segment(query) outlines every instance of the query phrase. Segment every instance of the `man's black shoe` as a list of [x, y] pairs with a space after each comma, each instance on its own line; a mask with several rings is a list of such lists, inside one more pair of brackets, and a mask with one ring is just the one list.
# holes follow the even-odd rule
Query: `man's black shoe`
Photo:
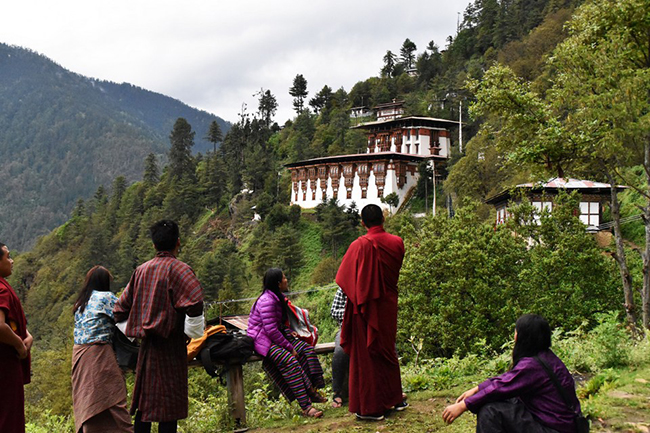
[[355, 415], [358, 420], [369, 421], [380, 421], [385, 419], [384, 415], [363, 415], [356, 413]]
[[394, 410], [397, 411], [402, 411], [409, 407], [409, 405], [407, 401], [405, 400], [393, 407]]

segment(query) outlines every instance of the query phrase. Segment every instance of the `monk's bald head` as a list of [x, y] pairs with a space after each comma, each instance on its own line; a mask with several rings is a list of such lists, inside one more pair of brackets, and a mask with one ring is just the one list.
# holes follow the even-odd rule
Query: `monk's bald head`
[[373, 204], [369, 204], [364, 207], [361, 212], [361, 216], [363, 224], [368, 228], [382, 225], [384, 221], [383, 210], [378, 206]]

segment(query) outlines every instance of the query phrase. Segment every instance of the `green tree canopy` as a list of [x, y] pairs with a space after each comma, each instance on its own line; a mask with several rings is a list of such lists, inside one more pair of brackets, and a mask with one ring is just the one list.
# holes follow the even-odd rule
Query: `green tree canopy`
[[304, 107], [304, 99], [308, 96], [307, 85], [307, 81], [302, 74], [297, 74], [293, 81], [293, 86], [289, 89], [289, 93], [294, 99], [293, 104], [294, 108], [298, 114], [302, 112]]

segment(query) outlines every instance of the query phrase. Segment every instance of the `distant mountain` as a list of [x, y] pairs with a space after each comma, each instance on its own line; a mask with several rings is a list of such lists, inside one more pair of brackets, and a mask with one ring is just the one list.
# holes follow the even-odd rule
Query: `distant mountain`
[[203, 139], [212, 121], [217, 119], [225, 136], [230, 124], [212, 114], [192, 108], [175, 99], [127, 84], [119, 84], [91, 79], [69, 71], [49, 59], [30, 50], [0, 43], [0, 162], [0, 241], [17, 250], [28, 249], [37, 238], [66, 220], [77, 199], [91, 197], [100, 184], [109, 187], [114, 177], [124, 175], [129, 182], [141, 178], [145, 156], [152, 152], [164, 157], [170, 145], [168, 138], [177, 118], [186, 118], [196, 133], [194, 152], [205, 152], [214, 146]]

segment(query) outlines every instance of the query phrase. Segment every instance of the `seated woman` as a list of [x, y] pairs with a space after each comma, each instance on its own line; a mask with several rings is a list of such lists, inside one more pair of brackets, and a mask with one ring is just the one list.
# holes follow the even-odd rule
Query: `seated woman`
[[72, 366], [72, 392], [75, 421], [75, 432], [133, 432], [130, 416], [126, 408], [126, 400], [127, 394], [124, 377], [118, 365], [111, 343], [114, 330], [113, 308], [117, 300], [116, 296], [110, 291], [111, 274], [105, 267], [95, 266], [88, 273], [73, 308], [75, 321]]
[[[453, 405], [448, 406], [443, 413], [443, 420], [450, 424], [468, 409], [478, 415], [476, 432], [481, 432], [572, 433], [576, 433], [576, 418], [580, 410], [580, 404], [575, 392], [575, 382], [563, 362], [550, 350], [551, 342], [551, 331], [548, 322], [539, 315], [525, 314], [518, 319], [515, 326], [514, 344], [511, 369], [502, 375], [487, 380], [462, 394]], [[573, 407], [568, 406], [544, 367], [536, 357], [547, 365], [554, 374]]]
[[293, 335], [286, 325], [288, 318], [288, 308], [284, 294], [288, 289], [288, 282], [282, 271], [276, 268], [272, 268], [265, 273], [263, 281], [263, 291], [253, 306], [250, 313], [247, 334], [253, 338], [256, 352], [264, 357], [263, 367], [289, 401], [297, 400], [305, 416], [319, 418], [324, 414], [312, 406], [312, 401], [321, 403], [327, 400], [318, 393], [317, 388], [324, 388], [323, 372], [313, 348]]

